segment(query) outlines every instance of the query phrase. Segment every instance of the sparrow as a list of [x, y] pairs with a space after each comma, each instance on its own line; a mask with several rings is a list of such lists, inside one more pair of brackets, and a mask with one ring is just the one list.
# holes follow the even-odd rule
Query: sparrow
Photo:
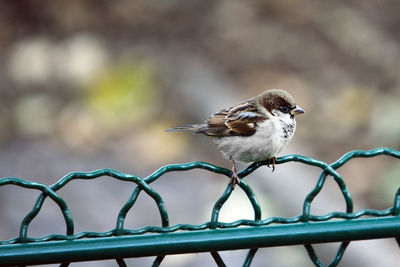
[[190, 132], [196, 134], [202, 134], [210, 137], [225, 158], [233, 162], [232, 171], [231, 183], [233, 187], [239, 183], [239, 179], [236, 167], [236, 161], [247, 163], [252, 162], [264, 162], [269, 166], [272, 162], [272, 172], [275, 168], [276, 156], [288, 143], [292, 138], [296, 128], [296, 123], [295, 116], [304, 113], [303, 109], [297, 106], [292, 96], [284, 90], [276, 89], [272, 89], [263, 92], [247, 101], [232, 107], [223, 109], [215, 113], [206, 119], [204, 123], [176, 126], [170, 128], [165, 131], [170, 132]]

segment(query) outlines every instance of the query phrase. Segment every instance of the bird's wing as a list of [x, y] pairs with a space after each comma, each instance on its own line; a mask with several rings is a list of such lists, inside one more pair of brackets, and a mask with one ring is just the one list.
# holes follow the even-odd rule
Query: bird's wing
[[205, 121], [206, 127], [204, 127], [202, 133], [211, 136], [217, 136], [221, 137], [226, 136], [248, 136], [254, 134], [256, 130], [256, 125], [261, 122], [268, 118], [258, 112], [256, 104], [254, 100], [249, 101], [230, 108], [224, 109], [216, 113], [211, 116]]

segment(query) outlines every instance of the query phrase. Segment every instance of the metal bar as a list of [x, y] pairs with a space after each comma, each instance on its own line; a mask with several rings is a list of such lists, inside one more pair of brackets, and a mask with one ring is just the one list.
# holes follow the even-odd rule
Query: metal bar
[[150, 234], [131, 236], [117, 236], [113, 237], [58, 241], [37, 242], [33, 243], [5, 245], [0, 246], [0, 266], [10, 265], [39, 264], [96, 260], [176, 254], [241, 249], [250, 248], [280, 246], [359, 240], [396, 237], [400, 237], [400, 216], [320, 222], [314, 222], [254, 227], [247, 227], [224, 229], [218, 229], [158, 234]]

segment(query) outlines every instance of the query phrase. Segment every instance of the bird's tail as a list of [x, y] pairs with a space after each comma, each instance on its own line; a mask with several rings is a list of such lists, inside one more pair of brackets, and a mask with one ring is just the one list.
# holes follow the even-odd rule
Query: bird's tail
[[197, 133], [201, 133], [205, 126], [205, 124], [194, 124], [192, 125], [187, 125], [175, 126], [170, 128], [165, 131], [167, 132], [186, 132]]

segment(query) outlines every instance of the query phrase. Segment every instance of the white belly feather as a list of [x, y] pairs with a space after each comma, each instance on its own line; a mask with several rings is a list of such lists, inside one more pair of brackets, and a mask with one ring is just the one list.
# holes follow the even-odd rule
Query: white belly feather
[[286, 122], [276, 119], [268, 119], [257, 126], [257, 132], [250, 136], [232, 136], [216, 138], [212, 138], [225, 158], [232, 160], [244, 162], [251, 162], [260, 161], [272, 158], [282, 150], [292, 138], [295, 128], [295, 120], [291, 121], [293, 131], [288, 134], [284, 132], [283, 127]]

